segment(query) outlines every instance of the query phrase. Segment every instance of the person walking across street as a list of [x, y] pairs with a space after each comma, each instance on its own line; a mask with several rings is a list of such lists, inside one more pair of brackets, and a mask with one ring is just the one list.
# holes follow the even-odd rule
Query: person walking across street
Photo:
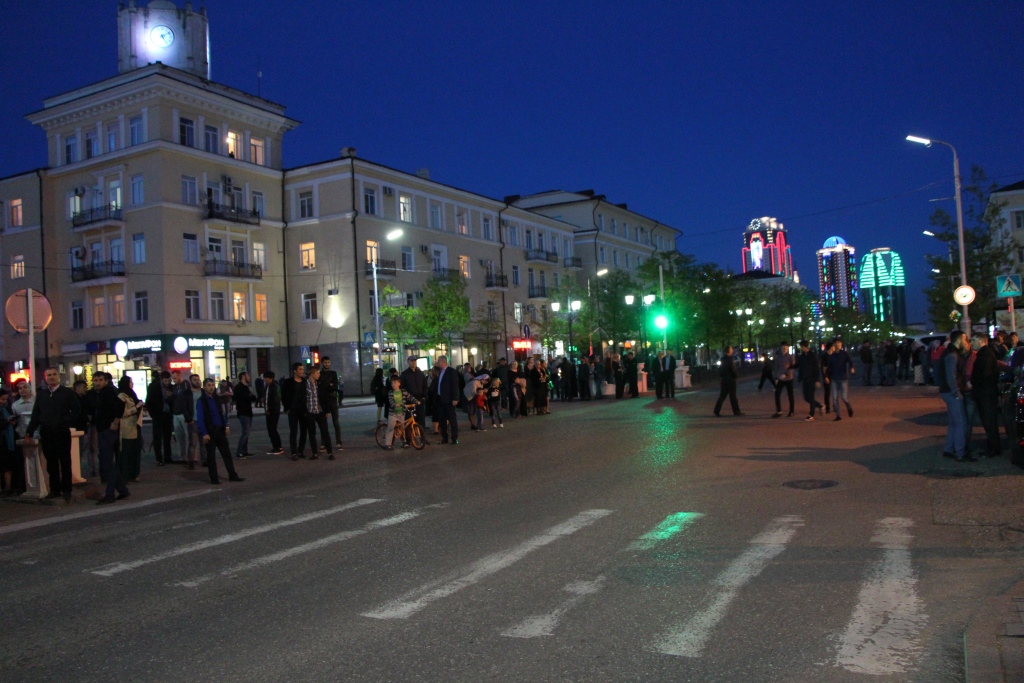
[[800, 352], [796, 360], [797, 379], [801, 383], [804, 399], [809, 405], [809, 413], [804, 421], [813, 421], [815, 411], [825, 407], [816, 400], [816, 389], [821, 383], [821, 367], [818, 355], [810, 350], [810, 342], [806, 340], [800, 340]]
[[831, 410], [831, 371], [830, 360], [834, 349], [832, 343], [826, 343], [819, 355], [823, 390], [824, 413], [829, 414]]
[[787, 393], [789, 406], [788, 417], [794, 416], [793, 369], [796, 360], [789, 351], [789, 344], [783, 340], [780, 346], [780, 352], [772, 360], [772, 371], [775, 378], [775, 390], [774, 394], [776, 411], [772, 417], [777, 418], [782, 417], [781, 396], [784, 389]]
[[449, 443], [449, 434], [451, 444], [458, 444], [458, 425], [455, 407], [459, 401], [459, 393], [457, 369], [449, 367], [447, 356], [438, 356], [437, 362], [439, 370], [436, 401], [437, 413], [440, 418], [442, 444]]
[[[293, 460], [303, 457], [302, 453], [306, 439], [306, 423], [304, 418], [305, 392], [305, 367], [300, 361], [291, 365], [291, 376], [283, 381], [281, 387], [281, 394], [282, 404], [288, 415], [290, 452]], [[302, 449], [297, 448], [297, 443], [300, 438], [303, 445]], [[303, 394], [300, 400], [296, 395], [301, 392]]]
[[[306, 389], [306, 424], [312, 452], [310, 460], [317, 460], [319, 452], [326, 451], [328, 460], [335, 460], [328, 427], [326, 407], [328, 399], [327, 395], [328, 389], [323, 380], [321, 369], [319, 365], [314, 365], [311, 369]], [[316, 437], [317, 427], [323, 440], [318, 448]], [[340, 450], [341, 444], [339, 439], [338, 444]]]
[[334, 426], [335, 442], [340, 445], [342, 441], [339, 417], [340, 399], [340, 378], [338, 372], [331, 369], [331, 358], [325, 356], [322, 360], [320, 368], [320, 381], [324, 386], [324, 407], [325, 415], [329, 417]]
[[976, 461], [974, 457], [966, 452], [966, 435], [967, 429], [964, 396], [966, 385], [964, 353], [966, 342], [964, 332], [955, 329], [950, 335], [950, 341], [943, 351], [935, 372], [941, 398], [946, 405], [948, 418], [947, 435], [942, 456], [954, 458], [958, 461]]
[[[972, 397], [987, 437], [987, 448], [985, 453], [986, 457], [999, 457], [1002, 453], [999, 429], [999, 409], [998, 405], [999, 395], [999, 371], [997, 355], [986, 333], [975, 332], [972, 339], [972, 346], [977, 353], [970, 378]], [[965, 443], [969, 449], [971, 425], [968, 421], [965, 425]]]
[[761, 357], [762, 367], [762, 371], [758, 385], [757, 390], [761, 391], [766, 382], [774, 387], [775, 383], [775, 379], [772, 374], [771, 364], [770, 360], [766, 354], [762, 354]]
[[47, 497], [52, 498], [63, 496], [65, 501], [70, 502], [72, 493], [71, 430], [75, 425], [80, 412], [79, 402], [74, 390], [61, 385], [58, 370], [54, 368], [47, 368], [45, 372], [45, 385], [37, 394], [25, 435], [25, 444], [33, 443], [32, 437], [38, 427], [40, 434], [39, 445], [46, 459], [50, 491]]
[[248, 372], [242, 371], [239, 375], [239, 381], [233, 389], [233, 395], [240, 426], [241, 433], [236, 448], [236, 458], [245, 458], [253, 455], [248, 451], [248, 447], [253, 417], [253, 402], [255, 397], [250, 387], [250, 377]]
[[848, 389], [849, 375], [856, 374], [852, 359], [849, 353], [843, 349], [842, 339], [833, 339], [833, 351], [829, 358], [830, 378], [832, 397], [832, 406], [835, 412], [834, 421], [841, 421], [839, 402], [840, 398], [846, 406], [849, 417], [853, 418], [853, 409], [848, 398]]
[[738, 374], [733, 355], [733, 349], [730, 345], [725, 348], [725, 355], [721, 358], [720, 363], [721, 391], [714, 410], [714, 414], [717, 418], [721, 416], [720, 412], [726, 397], [728, 397], [732, 408], [733, 414], [737, 416], [742, 415], [738, 402], [736, 394], [736, 387]]
[[216, 455], [219, 451], [230, 481], [235, 482], [245, 481], [236, 472], [231, 454], [228, 438], [230, 431], [226, 416], [220, 411], [220, 402], [217, 396], [217, 382], [211, 377], [207, 377], [203, 384], [203, 393], [197, 401], [195, 412], [197, 430], [206, 449], [207, 466], [211, 484], [220, 484]]
[[102, 477], [106, 485], [105, 495], [96, 505], [109, 504], [129, 497], [130, 493], [120, 471], [116, 465], [116, 449], [120, 434], [120, 422], [126, 404], [120, 400], [112, 384], [110, 374], [101, 371], [93, 374], [93, 383], [97, 391], [94, 424], [98, 434], [99, 458]]
[[272, 455], [283, 455], [284, 453], [278, 427], [282, 406], [282, 399], [280, 389], [276, 381], [276, 374], [268, 369], [263, 375], [265, 390], [264, 400], [266, 428], [271, 442], [271, 449], [267, 454]]
[[[426, 411], [427, 379], [425, 374], [417, 365], [418, 356], [410, 356], [407, 360], [407, 368], [400, 374], [401, 388], [417, 401], [415, 411], [416, 420], [420, 425], [424, 435], [424, 443], [427, 443], [425, 436], [426, 432]], [[507, 377], [507, 367], [503, 370]]]

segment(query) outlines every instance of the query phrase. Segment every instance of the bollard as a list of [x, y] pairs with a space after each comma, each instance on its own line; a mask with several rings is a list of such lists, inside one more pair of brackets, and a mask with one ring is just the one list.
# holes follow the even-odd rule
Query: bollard
[[26, 491], [20, 497], [35, 500], [41, 500], [49, 494], [48, 479], [45, 457], [36, 440], [33, 444], [25, 444], [23, 438], [15, 443], [23, 447]]
[[676, 387], [684, 389], [692, 388], [692, 379], [689, 373], [689, 366], [685, 365], [677, 366], [675, 378], [676, 378]]
[[86, 483], [86, 479], [81, 476], [81, 439], [86, 433], [72, 428], [71, 433], [72, 438], [71, 453], [72, 485], [78, 485]]

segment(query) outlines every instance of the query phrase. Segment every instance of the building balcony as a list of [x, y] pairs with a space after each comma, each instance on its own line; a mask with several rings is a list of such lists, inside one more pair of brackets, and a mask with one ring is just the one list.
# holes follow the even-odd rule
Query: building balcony
[[237, 223], [260, 226], [261, 216], [257, 211], [216, 203], [209, 203], [207, 207], [207, 218], [224, 220]]
[[[377, 279], [391, 279], [395, 277], [397, 270], [397, 263], [393, 260], [377, 260], [376, 265]], [[365, 261], [365, 276], [371, 279], [374, 275], [373, 261]]]
[[92, 262], [71, 268], [72, 283], [87, 283], [91, 285], [106, 284], [124, 281], [126, 274], [124, 261], [106, 261], [102, 262]]
[[248, 263], [210, 259], [204, 262], [204, 274], [208, 277], [239, 278], [240, 279], [262, 279], [263, 274], [261, 265]]
[[486, 275], [485, 288], [489, 290], [496, 290], [503, 291], [508, 289], [508, 276], [500, 273], [492, 273]]
[[525, 250], [526, 260], [529, 262], [539, 262], [558, 263], [558, 256], [556, 253], [543, 250], [531, 249]]
[[123, 222], [123, 212], [121, 207], [113, 204], [84, 210], [74, 213], [72, 217], [72, 228], [75, 229], [104, 227], [104, 225], [115, 225], [120, 226]]
[[564, 260], [564, 267], [567, 269], [582, 269], [582, 257], [566, 257]]
[[453, 281], [462, 277], [460, 271], [456, 269], [442, 268], [433, 268], [432, 273], [433, 277], [439, 280], [447, 282]]
[[545, 285], [535, 286], [529, 286], [529, 298], [534, 299], [548, 299], [548, 289]]

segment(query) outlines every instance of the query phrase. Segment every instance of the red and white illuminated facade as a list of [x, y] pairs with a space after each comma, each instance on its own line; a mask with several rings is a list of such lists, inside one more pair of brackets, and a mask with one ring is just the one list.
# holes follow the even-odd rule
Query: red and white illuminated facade
[[762, 217], [751, 222], [744, 233], [744, 245], [742, 249], [743, 272], [762, 271], [794, 280], [794, 273], [791, 250], [783, 224], [777, 222], [776, 218]]

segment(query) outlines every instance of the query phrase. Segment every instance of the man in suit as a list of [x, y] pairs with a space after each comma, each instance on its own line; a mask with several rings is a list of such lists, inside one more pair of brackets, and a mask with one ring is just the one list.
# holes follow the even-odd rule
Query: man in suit
[[662, 370], [662, 366], [665, 354], [663, 351], [659, 351], [656, 357], [652, 361], [647, 369], [649, 374], [654, 380], [655, 390], [657, 399], [662, 399], [665, 393], [664, 380]]
[[80, 415], [80, 406], [78, 398], [73, 390], [61, 384], [57, 368], [47, 368], [45, 372], [46, 385], [38, 392], [24, 439], [26, 444], [34, 443], [32, 437], [37, 428], [40, 430], [40, 446], [46, 460], [49, 479], [49, 498], [56, 498], [62, 495], [67, 503], [71, 501], [72, 487], [71, 437], [70, 432]]
[[280, 434], [278, 430], [278, 424], [282, 407], [282, 399], [279, 387], [275, 380], [275, 375], [274, 371], [266, 370], [263, 375], [265, 384], [264, 403], [266, 412], [265, 416], [267, 429], [271, 442], [271, 451], [267, 454], [274, 455], [284, 455]]
[[717, 417], [721, 417], [721, 409], [726, 398], [729, 398], [734, 415], [738, 416], [742, 415], [736, 395], [736, 388], [738, 373], [735, 364], [735, 360], [733, 356], [733, 347], [727, 346], [725, 349], [725, 354], [721, 359], [720, 363], [721, 391], [715, 407], [714, 414]]
[[660, 358], [660, 368], [661, 380], [664, 386], [665, 398], [674, 398], [675, 394], [675, 374], [677, 366], [677, 362], [671, 350], [666, 350], [664, 357]]
[[439, 371], [436, 402], [437, 406], [437, 413], [440, 418], [440, 426], [442, 438], [441, 444], [449, 443], [449, 427], [451, 430], [451, 444], [458, 444], [458, 428], [456, 412], [455, 408], [459, 401], [460, 394], [458, 380], [458, 373], [456, 369], [449, 367], [447, 356], [441, 355], [437, 361]]

